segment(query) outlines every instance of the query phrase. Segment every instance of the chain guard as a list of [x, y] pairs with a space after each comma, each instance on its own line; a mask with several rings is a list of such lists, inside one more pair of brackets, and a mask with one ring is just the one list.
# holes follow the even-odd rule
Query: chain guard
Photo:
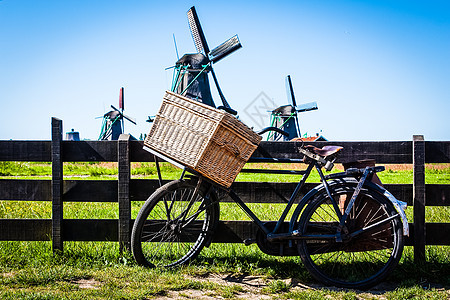
[[[289, 240], [278, 242], [269, 242], [266, 237], [266, 235], [259, 227], [256, 236], [256, 243], [261, 251], [266, 254], [274, 256], [300, 256], [297, 250], [297, 246], [296, 241], [291, 241], [292, 247], [289, 246]], [[271, 231], [275, 228], [277, 222], [271, 221], [263, 224]], [[289, 223], [285, 222], [281, 228], [280, 232], [287, 232], [289, 227]]]

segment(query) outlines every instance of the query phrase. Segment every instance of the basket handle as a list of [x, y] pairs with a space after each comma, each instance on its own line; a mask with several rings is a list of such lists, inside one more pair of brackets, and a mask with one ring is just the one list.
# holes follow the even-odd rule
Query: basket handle
[[235, 144], [225, 141], [220, 141], [222, 142], [216, 141], [215, 141], [217, 145], [218, 145], [223, 148], [226, 148], [229, 152], [233, 153], [236, 157], [241, 155], [241, 153], [239, 149]]

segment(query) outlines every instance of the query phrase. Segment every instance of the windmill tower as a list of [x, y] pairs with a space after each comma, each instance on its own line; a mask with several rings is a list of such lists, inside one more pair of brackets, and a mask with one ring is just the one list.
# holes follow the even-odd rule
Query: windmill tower
[[103, 119], [101, 131], [100, 135], [98, 140], [118, 140], [119, 136], [124, 132], [124, 120], [127, 120], [136, 125], [136, 121], [132, 118], [123, 114], [124, 108], [124, 90], [123, 86], [120, 90], [119, 99], [119, 109], [118, 109], [112, 105], [110, 106], [113, 110], [103, 115]]
[[290, 75], [286, 76], [286, 89], [288, 101], [288, 105], [281, 106], [277, 108], [271, 112], [271, 126], [279, 128], [288, 133], [288, 136], [283, 136], [280, 134], [275, 132], [269, 135], [269, 140], [276, 141], [280, 140], [282, 138], [285, 142], [301, 136], [300, 128], [298, 118], [298, 113], [314, 110], [318, 110], [317, 102], [312, 102], [308, 103], [297, 106], [292, 83]]
[[193, 5], [187, 13], [191, 33], [196, 47], [197, 53], [193, 54], [185, 54], [182, 58], [177, 61], [176, 65], [173, 84], [172, 91], [196, 100], [211, 106], [215, 107], [211, 94], [208, 76], [210, 72], [223, 105], [219, 107], [233, 114], [238, 114], [230, 106], [226, 100], [220, 88], [217, 78], [213, 69], [212, 65], [242, 47], [237, 35], [234, 36], [212, 50], [210, 50], [201, 26], [195, 7]]

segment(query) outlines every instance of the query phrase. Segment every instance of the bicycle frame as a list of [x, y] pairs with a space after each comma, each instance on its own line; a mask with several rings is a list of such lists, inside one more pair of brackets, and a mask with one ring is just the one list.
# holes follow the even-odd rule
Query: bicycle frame
[[[298, 183], [275, 226], [273, 230], [268, 229], [264, 224], [242, 200], [232, 189], [228, 193], [235, 203], [239, 205], [241, 209], [245, 212], [260, 229], [266, 234], [269, 241], [273, 241], [291, 239], [306, 239], [315, 238], [312, 236], [301, 236], [298, 231], [292, 230], [293, 224], [289, 227], [292, 228], [287, 232], [279, 232], [279, 231], [294, 203], [298, 195], [302, 190], [313, 168], [316, 168], [325, 189], [336, 213], [340, 220], [342, 220], [343, 216], [339, 209], [339, 205], [331, 195], [330, 189], [325, 176], [322, 171], [320, 166], [317, 162], [311, 161], [305, 171], [302, 171], [302, 178]], [[319, 236], [322, 238], [333, 238], [339, 239], [338, 235], [331, 235], [326, 237], [323, 235]]]
[[[305, 171], [277, 170], [265, 170], [243, 169], [242, 172], [255, 172], [290, 174], [300, 174], [302, 177], [296, 186], [291, 196], [273, 230], [269, 229], [231, 188], [227, 189], [218, 185], [194, 171], [157, 152], [145, 147], [147, 151], [183, 169], [181, 180], [187, 171], [200, 177], [200, 181], [208, 182], [217, 187], [225, 191], [230, 197], [251, 219], [266, 236], [269, 242], [286, 240], [301, 239], [334, 239], [338, 242], [342, 242], [342, 232], [345, 227], [345, 222], [358, 196], [361, 189], [368, 180], [370, 180], [373, 174], [384, 169], [384, 167], [366, 167], [362, 175], [346, 209], [342, 214], [338, 204], [332, 195], [329, 184], [326, 180], [341, 178], [347, 178], [352, 176], [355, 171], [351, 170], [325, 176], [322, 171], [323, 162], [310, 159], [307, 167]], [[307, 180], [314, 167], [318, 173], [322, 182], [317, 186], [322, 186], [325, 190], [330, 200], [335, 213], [339, 220], [339, 226], [335, 234], [315, 236], [309, 235], [302, 235], [298, 230], [294, 230], [294, 217], [290, 222], [288, 232], [279, 232], [288, 214], [291, 210], [299, 194], [303, 189]], [[394, 205], [399, 214], [382, 221], [387, 222], [399, 215], [403, 221], [404, 235], [409, 235], [406, 217], [403, 209], [404, 203], [396, 199], [390, 193], [383, 189], [383, 193]], [[306, 162], [302, 159], [253, 158], [250, 162], [278, 162], [293, 163]], [[297, 205], [302, 207], [308, 202], [309, 198], [306, 194]], [[350, 234], [351, 238], [371, 229], [371, 228], [367, 228]], [[157, 166], [158, 161], [155, 159]]]
[[[322, 171], [320, 164], [312, 160], [305, 171], [301, 171], [303, 175], [292, 194], [273, 230], [270, 230], [252, 211], [233, 190], [229, 190], [228, 194], [266, 235], [269, 242], [298, 239], [334, 239], [338, 242], [343, 242], [342, 231], [344, 231], [346, 221], [363, 186], [370, 180], [373, 174], [384, 169], [384, 167], [366, 167], [363, 172], [361, 177], [347, 207], [342, 214], [338, 204], [331, 193], [330, 187], [327, 180], [339, 178], [349, 178], [355, 170], [332, 174], [325, 176]], [[307, 179], [312, 171], [313, 167], [315, 167], [321, 179], [321, 184], [325, 190], [336, 214], [339, 220], [339, 224], [336, 234], [324, 235], [317, 236], [313, 235], [302, 235], [298, 230], [294, 230], [294, 222], [296, 218], [291, 219], [288, 232], [279, 232], [279, 231], [294, 203], [298, 195], [302, 190]], [[387, 191], [383, 189], [382, 194], [388, 198], [394, 205], [397, 211], [397, 214], [383, 220], [370, 226], [349, 234], [348, 236], [352, 238], [383, 224], [399, 216], [402, 220], [403, 224], [403, 231], [405, 236], [409, 235], [408, 225], [405, 213], [403, 207], [407, 204], [396, 199]], [[308, 202], [309, 198], [306, 194], [297, 205], [301, 208]]]
[[273, 231], [270, 231], [264, 224], [251, 210], [232, 189], [229, 191], [229, 195], [233, 200], [234, 202], [238, 204], [241, 208], [255, 223], [267, 236], [277, 234], [277, 233], [293, 205], [295, 200], [302, 189], [313, 168], [316, 164], [312, 163], [308, 165], [308, 166], [301, 179], [294, 190], [288, 202]]

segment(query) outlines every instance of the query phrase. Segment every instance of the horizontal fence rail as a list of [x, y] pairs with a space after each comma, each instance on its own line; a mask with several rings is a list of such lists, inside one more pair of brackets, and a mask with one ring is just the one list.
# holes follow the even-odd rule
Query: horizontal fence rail
[[[131, 217], [131, 201], [145, 201], [152, 192], [159, 187], [158, 180], [146, 179], [132, 179], [130, 175], [130, 162], [153, 162], [155, 157], [143, 149], [143, 142], [132, 140], [126, 135], [122, 135], [118, 141], [62, 141], [62, 121], [52, 118], [52, 141], [0, 141], [0, 161], [23, 161], [52, 162], [52, 180], [0, 179], [0, 200], [25, 201], [52, 201], [52, 219], [0, 219], [0, 241], [47, 241], [51, 239], [54, 250], [63, 250], [63, 241], [118, 241], [122, 247], [129, 247], [133, 221]], [[375, 159], [378, 164], [413, 164], [414, 176], [413, 184], [386, 184], [385, 187], [397, 198], [413, 206], [414, 219], [410, 221], [410, 236], [407, 240], [407, 245], [414, 245], [415, 260], [425, 260], [425, 245], [450, 245], [450, 223], [425, 223], [425, 206], [450, 206], [450, 184], [425, 184], [424, 163], [450, 163], [450, 142], [424, 141], [423, 136], [414, 136], [412, 141], [390, 142], [317, 142], [311, 143], [318, 147], [334, 144], [345, 147], [336, 163], [342, 163], [364, 159]], [[232, 187], [246, 203], [285, 203], [295, 187], [296, 183], [235, 182]], [[62, 162], [118, 162], [118, 180], [79, 180], [63, 179]], [[62, 211], [64, 202], [117, 202], [119, 219], [64, 219]], [[230, 221], [222, 220], [219, 225], [213, 242], [236, 243], [255, 237], [257, 228], [251, 221]], [[301, 158], [298, 149], [300, 142], [262, 142], [252, 157]], [[228, 202], [233, 201], [225, 196], [221, 201]], [[317, 184], [307, 184], [308, 191]]]

